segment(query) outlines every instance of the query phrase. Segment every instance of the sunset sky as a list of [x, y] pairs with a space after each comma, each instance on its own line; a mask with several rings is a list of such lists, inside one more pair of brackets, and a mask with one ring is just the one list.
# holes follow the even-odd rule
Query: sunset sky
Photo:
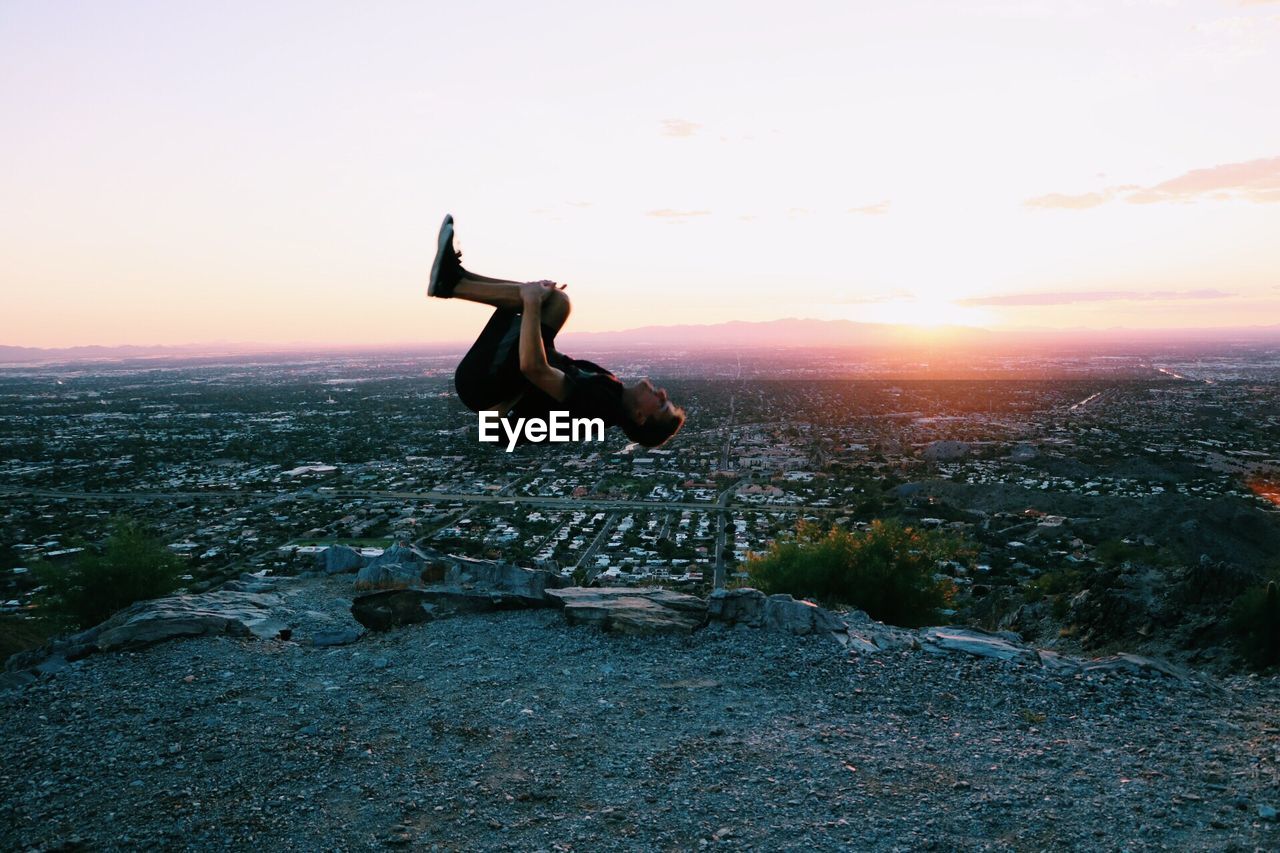
[[571, 328], [588, 332], [655, 324], [804, 317], [1012, 328], [1211, 327], [1280, 324], [1280, 2], [1254, 0], [1015, 0], [786, 3], [69, 2], [0, 1], [0, 344], [35, 346], [249, 342], [399, 343], [461, 341], [477, 334], [487, 309], [423, 298], [440, 217], [454, 213], [466, 265], [486, 275], [567, 281], [576, 304]]

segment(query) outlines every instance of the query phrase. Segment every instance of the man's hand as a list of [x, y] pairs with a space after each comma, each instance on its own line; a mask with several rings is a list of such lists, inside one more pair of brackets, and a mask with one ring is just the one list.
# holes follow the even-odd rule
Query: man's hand
[[548, 280], [533, 281], [520, 284], [520, 292], [523, 302], [527, 305], [531, 303], [540, 304], [553, 292], [565, 289], [566, 285], [559, 284]]

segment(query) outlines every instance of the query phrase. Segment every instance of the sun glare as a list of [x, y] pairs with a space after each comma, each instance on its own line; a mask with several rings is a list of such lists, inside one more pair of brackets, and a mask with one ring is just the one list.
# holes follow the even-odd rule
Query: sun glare
[[948, 325], [971, 326], [981, 326], [992, 323], [991, 312], [976, 308], [962, 307], [945, 300], [925, 300], [904, 299], [855, 306], [852, 310], [844, 311], [844, 318], [864, 322], [885, 323], [930, 328]]

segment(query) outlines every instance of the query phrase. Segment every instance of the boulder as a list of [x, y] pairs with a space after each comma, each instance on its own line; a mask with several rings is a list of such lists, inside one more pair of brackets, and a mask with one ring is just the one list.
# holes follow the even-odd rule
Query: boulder
[[355, 582], [355, 589], [360, 591], [381, 590], [399, 590], [422, 586], [421, 569], [413, 564], [385, 563], [377, 565], [370, 564], [359, 570]]
[[99, 626], [74, 638], [103, 651], [141, 647], [172, 638], [208, 635], [254, 636], [264, 639], [274, 639], [290, 626], [272, 612], [279, 609], [282, 601], [279, 596], [271, 594], [223, 590], [193, 595], [181, 595], [136, 603], [114, 615]]
[[707, 616], [712, 621], [722, 622], [728, 625], [744, 624], [752, 627], [759, 627], [763, 624], [766, 596], [762, 591], [750, 588], [717, 589], [712, 592], [707, 601]]
[[366, 559], [360, 552], [353, 548], [345, 545], [333, 545], [318, 553], [316, 557], [318, 569], [327, 575], [337, 574], [357, 571], [365, 565]]
[[352, 603], [352, 614], [359, 623], [370, 630], [381, 631], [393, 628], [427, 621], [433, 617], [434, 607], [427, 598], [423, 590], [408, 589], [378, 591], [357, 596]]
[[422, 586], [422, 573], [430, 558], [424, 553], [413, 547], [396, 543], [359, 570], [355, 583], [356, 590], [385, 590], [404, 589]]
[[632, 635], [673, 634], [689, 634], [706, 623], [707, 603], [695, 596], [662, 589], [642, 588], [570, 588], [546, 590], [546, 596], [563, 608], [566, 620], [570, 625], [592, 625], [603, 630]]
[[803, 635], [827, 633], [847, 635], [847, 624], [837, 616], [813, 603], [805, 600], [797, 600], [788, 594], [775, 594], [767, 598], [764, 604], [763, 624], [768, 629], [796, 635]]
[[513, 595], [541, 601], [545, 590], [563, 587], [564, 583], [559, 575], [549, 571], [524, 568], [506, 562], [474, 559], [454, 556], [448, 558], [450, 563], [444, 577], [444, 583], [462, 588], [475, 587], [498, 590]]

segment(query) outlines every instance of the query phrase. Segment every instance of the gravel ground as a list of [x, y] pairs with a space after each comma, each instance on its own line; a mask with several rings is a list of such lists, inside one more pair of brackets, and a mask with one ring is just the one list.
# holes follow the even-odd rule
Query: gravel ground
[[[366, 637], [352, 645], [326, 649], [293, 642], [206, 638], [171, 642], [138, 652], [95, 655], [29, 687], [0, 694], [0, 849], [183, 849], [352, 850], [376, 848], [566, 850], [633, 849], [1104, 849], [1280, 850], [1280, 728], [1280, 678], [1236, 677], [1215, 688], [1127, 677], [1058, 678], [1033, 668], [968, 657], [907, 652], [849, 657], [828, 640], [711, 628], [690, 637], [626, 638], [567, 626], [556, 610], [462, 616]], [[350, 578], [311, 581], [295, 590], [291, 604], [346, 620]]]

